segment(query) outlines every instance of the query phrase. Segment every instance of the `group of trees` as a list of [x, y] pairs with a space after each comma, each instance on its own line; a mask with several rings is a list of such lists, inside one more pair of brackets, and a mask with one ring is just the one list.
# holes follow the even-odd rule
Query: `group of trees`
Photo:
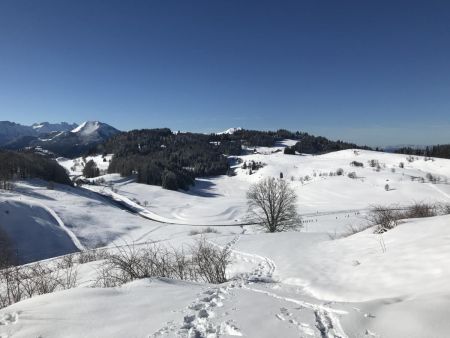
[[200, 177], [226, 174], [229, 168], [228, 161], [224, 153], [228, 149], [233, 149], [233, 142], [229, 141], [227, 145], [221, 142], [211, 141], [211, 136], [202, 134], [186, 133], [173, 134], [169, 129], [152, 129], [148, 130], [136, 130], [126, 133], [122, 133], [113, 137], [103, 144], [103, 152], [115, 153], [107, 171], [113, 173], [119, 173], [124, 176], [136, 175], [138, 182], [148, 184], [159, 185], [171, 190], [186, 189], [194, 183], [195, 177]]
[[419, 156], [432, 157], [445, 158], [450, 159], [450, 144], [446, 144], [444, 145], [440, 145], [428, 146], [425, 148], [418, 148], [406, 147], [400, 148], [395, 151], [397, 153], [411, 155]]
[[0, 181], [4, 182], [16, 179], [20, 179], [39, 178], [44, 180], [58, 183], [71, 185], [71, 181], [65, 169], [58, 164], [54, 159], [41, 155], [30, 152], [22, 152], [4, 151], [0, 150]]
[[335, 141], [330, 140], [324, 137], [310, 135], [306, 133], [300, 134], [299, 141], [294, 146], [285, 148], [284, 153], [287, 154], [303, 153], [312, 154], [321, 154], [336, 151], [348, 149], [362, 149], [371, 150], [371, 148], [366, 146], [360, 146], [353, 143], [350, 143], [339, 140]]

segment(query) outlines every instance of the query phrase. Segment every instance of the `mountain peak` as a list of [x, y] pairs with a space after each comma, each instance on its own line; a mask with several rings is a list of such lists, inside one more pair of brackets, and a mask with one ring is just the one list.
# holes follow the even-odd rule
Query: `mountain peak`
[[240, 127], [233, 127], [235, 128], [230, 128], [224, 131], [217, 133], [216, 133], [217, 135], [228, 134], [233, 134], [237, 131], [239, 131], [243, 129]]
[[77, 134], [82, 137], [96, 138], [97, 137], [108, 137], [114, 135], [120, 131], [111, 126], [105, 123], [98, 121], [85, 121], [77, 127], [71, 130], [71, 133]]

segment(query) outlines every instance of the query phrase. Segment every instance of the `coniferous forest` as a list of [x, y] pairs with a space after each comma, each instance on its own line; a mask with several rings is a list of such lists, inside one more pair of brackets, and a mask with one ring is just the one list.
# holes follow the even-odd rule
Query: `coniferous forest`
[[31, 152], [22, 152], [4, 151], [0, 150], [0, 181], [4, 182], [16, 179], [23, 179], [36, 178], [57, 183], [72, 185], [71, 181], [65, 169], [58, 164], [55, 159]]

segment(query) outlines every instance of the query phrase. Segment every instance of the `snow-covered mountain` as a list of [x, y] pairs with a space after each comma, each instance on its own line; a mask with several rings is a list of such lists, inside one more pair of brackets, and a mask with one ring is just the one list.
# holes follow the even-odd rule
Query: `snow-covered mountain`
[[76, 135], [81, 138], [82, 141], [104, 140], [120, 132], [119, 130], [105, 123], [97, 121], [86, 121], [72, 130], [71, 129], [71, 133]]
[[235, 128], [230, 128], [224, 131], [216, 133], [217, 135], [228, 134], [230, 135], [236, 133], [234, 132], [239, 131], [243, 129], [240, 127], [233, 127]]
[[0, 121], [0, 145], [4, 144], [24, 136], [36, 136], [37, 133], [32, 127], [23, 125], [8, 121]]
[[66, 122], [56, 123], [43, 122], [41, 123], [36, 123], [30, 126], [23, 125], [16, 123], [8, 121], [0, 121], [0, 145], [4, 145], [10, 143], [14, 143], [16, 142], [23, 143], [23, 138], [31, 139], [39, 136], [52, 133], [59, 132], [69, 131], [77, 127], [77, 124], [70, 124]]
[[55, 132], [59, 132], [68, 131], [72, 130], [78, 126], [76, 123], [74, 123], [70, 124], [66, 122], [56, 123], [43, 122], [41, 123], [36, 123], [31, 126], [34, 130], [40, 134], [45, 134]]
[[5, 121], [0, 123], [0, 146], [10, 149], [15, 150], [21, 149], [29, 147], [42, 149], [64, 157], [80, 156], [83, 152], [87, 151], [96, 145], [106, 140], [121, 131], [107, 124], [97, 121], [86, 121], [80, 125], [63, 122], [54, 124], [46, 122], [40, 123], [36, 123], [31, 126], [27, 126]]

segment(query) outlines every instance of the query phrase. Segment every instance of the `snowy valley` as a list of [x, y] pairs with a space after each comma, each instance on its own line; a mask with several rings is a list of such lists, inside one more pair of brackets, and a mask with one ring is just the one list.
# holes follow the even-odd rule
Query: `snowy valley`
[[[22, 300], [0, 310], [0, 337], [301, 337], [447, 337], [450, 327], [447, 318], [450, 314], [450, 216], [446, 211], [450, 202], [450, 160], [350, 149], [319, 155], [284, 155], [283, 148], [296, 144], [291, 140], [284, 140], [271, 147], [251, 147], [240, 156], [232, 156], [233, 175], [196, 178], [195, 185], [187, 191], [172, 191], [156, 186], [137, 183], [135, 178], [106, 172], [113, 153], [76, 159], [58, 158], [58, 163], [66, 169], [74, 179], [82, 177], [84, 165], [91, 160], [97, 163], [101, 176], [85, 179], [80, 187], [55, 184], [36, 179], [15, 181], [14, 189], [0, 192], [0, 222], [20, 253], [21, 262], [33, 266], [37, 261], [51, 271], [69, 271], [77, 276], [66, 290], [57, 287], [54, 292]], [[227, 281], [219, 284], [156, 276], [106, 288], [98, 285], [99, 275], [106, 258], [97, 252], [119, 251], [154, 246], [187, 251], [202, 239], [212, 247], [229, 250], [230, 262], [226, 269]], [[247, 192], [251, 185], [267, 177], [281, 177], [293, 188], [297, 195], [296, 207], [301, 218], [301, 228], [287, 232], [267, 233], [247, 219]], [[373, 206], [404, 209], [416, 203], [426, 203], [440, 209], [431, 217], [401, 219], [394, 228], [382, 233], [375, 233], [376, 226], [368, 222]], [[72, 263], [61, 266], [58, 262], [67, 261], [69, 256]], [[252, 171], [252, 163], [262, 163]], [[93, 258], [83, 259], [91, 251]]]

